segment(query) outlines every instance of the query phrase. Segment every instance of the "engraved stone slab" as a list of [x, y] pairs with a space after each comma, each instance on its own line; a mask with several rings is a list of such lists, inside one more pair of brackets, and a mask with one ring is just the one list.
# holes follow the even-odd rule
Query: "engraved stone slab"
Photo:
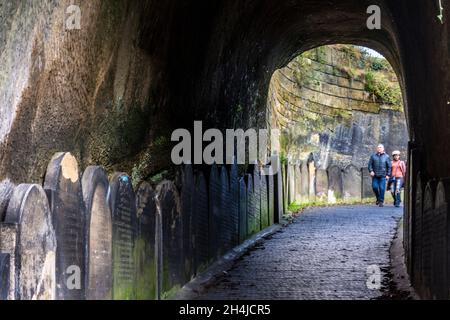
[[309, 183], [310, 185], [309, 170], [308, 165], [306, 161], [303, 161], [300, 166], [301, 168], [301, 192], [300, 190], [301, 197], [301, 201], [304, 202], [308, 202], [309, 200]]
[[221, 187], [220, 189], [221, 213], [219, 221], [219, 256], [221, 256], [227, 251], [232, 248], [231, 245], [231, 240], [233, 236], [233, 227], [231, 223], [231, 218], [230, 214], [231, 208], [230, 204], [231, 200], [229, 186], [228, 172], [225, 166], [222, 166], [220, 170], [220, 181]]
[[259, 232], [261, 229], [261, 179], [259, 167], [257, 163], [255, 163], [253, 169], [253, 188], [254, 192], [253, 196], [254, 206], [254, 215], [255, 219], [254, 224], [254, 233]]
[[343, 172], [343, 196], [345, 200], [352, 200], [361, 201], [361, 187], [362, 183], [361, 170], [356, 167], [357, 166], [352, 165], [348, 165]]
[[141, 182], [138, 187], [136, 193], [137, 225], [137, 237], [135, 242], [136, 268], [136, 299], [141, 300], [152, 300], [156, 298], [156, 275], [155, 240], [155, 229], [156, 211], [155, 194], [150, 184], [146, 182]]
[[364, 199], [373, 198], [375, 197], [372, 188], [372, 178], [369, 173], [366, 167], [361, 169], [362, 189], [362, 198]]
[[194, 264], [195, 275], [196, 274], [205, 270], [208, 264], [209, 240], [209, 225], [208, 194], [206, 181], [202, 172], [199, 172], [195, 178], [194, 208], [193, 214], [194, 214], [193, 232]]
[[309, 163], [308, 161], [308, 177], [309, 181], [308, 186], [309, 198], [308, 196], [309, 201], [315, 201], [316, 190], [315, 189], [315, 184], [316, 176], [315, 178], [316, 171], [316, 167], [314, 161], [310, 161]]
[[278, 169], [274, 178], [274, 190], [275, 188], [274, 197], [274, 222], [277, 223], [281, 222], [282, 217], [284, 213], [283, 196], [283, 188], [282, 171], [282, 167], [280, 161], [278, 157], [276, 157], [277, 164], [277, 168], [275, 169]]
[[275, 223], [275, 218], [274, 220], [275, 214], [275, 185], [274, 178], [277, 177], [273, 175], [273, 173], [272, 169], [270, 169], [270, 173], [272, 173], [267, 176], [268, 182], [268, 220], [269, 226]]
[[169, 181], [163, 181], [156, 187], [157, 210], [158, 214], [161, 218], [161, 238], [156, 240], [161, 246], [162, 253], [158, 278], [162, 280], [161, 285], [160, 297], [166, 299], [170, 299], [179, 287], [184, 284], [183, 251], [183, 231], [181, 215], [181, 203], [179, 194], [173, 182]]
[[62, 300], [80, 300], [85, 298], [84, 282], [80, 280], [85, 278], [84, 236], [85, 225], [85, 215], [80, 176], [76, 159], [69, 153], [57, 153], [51, 160], [48, 166], [45, 178], [44, 189], [48, 197], [51, 211], [53, 226], [55, 230], [56, 242], [56, 298]]
[[23, 184], [16, 187], [10, 200], [5, 219], [5, 223], [18, 224], [18, 231], [15, 264], [20, 266], [15, 274], [17, 287], [16, 287], [18, 299], [25, 300], [52, 300], [56, 298], [55, 286], [55, 258], [56, 244], [55, 235], [51, 220], [51, 215], [46, 195], [42, 187], [38, 185]]
[[182, 215], [183, 235], [183, 246], [185, 277], [186, 282], [190, 281], [191, 277], [193, 274], [193, 261], [192, 226], [193, 205], [194, 183], [193, 169], [191, 164], [186, 164], [182, 167], [181, 174], [181, 211]]
[[301, 188], [301, 166], [300, 168], [301, 163], [300, 161], [294, 165], [295, 184], [295, 195], [294, 200], [298, 202], [300, 202], [302, 201]]
[[328, 175], [326, 170], [319, 168], [316, 171], [316, 198], [320, 200], [327, 200], [328, 192]]
[[256, 231], [256, 219], [255, 215], [256, 215], [255, 211], [256, 209], [255, 205], [256, 199], [253, 187], [253, 180], [252, 175], [248, 174], [246, 175], [247, 181], [247, 235], [249, 236], [255, 233]]
[[433, 230], [434, 206], [434, 199], [433, 190], [435, 190], [436, 183], [434, 181], [430, 181], [426, 186], [423, 201], [422, 229], [422, 275], [422, 294], [424, 294], [424, 298], [430, 299], [432, 297], [431, 293], [432, 277], [432, 240], [433, 234], [436, 230]]
[[230, 243], [231, 247], [235, 247], [239, 242], [239, 230], [238, 232], [239, 224], [239, 190], [240, 186], [238, 172], [238, 167], [236, 163], [231, 164], [230, 173], [230, 217], [232, 229], [232, 234]]
[[335, 165], [333, 165], [328, 168], [328, 180], [329, 184], [328, 195], [328, 202], [333, 203], [337, 201], [335, 200], [342, 199], [343, 193], [342, 172], [341, 168]]
[[18, 292], [16, 289], [16, 281], [17, 265], [15, 262], [17, 247], [18, 225], [13, 223], [12, 224], [0, 223], [0, 252], [9, 256], [8, 263], [9, 263], [8, 270], [8, 274], [7, 285], [8, 289], [3, 289], [7, 291], [7, 300], [14, 300], [18, 299]]
[[287, 179], [287, 188], [288, 202], [289, 204], [294, 202], [295, 200], [295, 178], [296, 180], [295, 174], [294, 165], [289, 163], [287, 166], [287, 173], [286, 171]]
[[130, 177], [124, 173], [115, 173], [112, 177], [110, 183], [110, 190], [108, 199], [111, 209], [113, 228], [112, 252], [113, 264], [113, 300], [124, 300], [135, 299], [136, 287], [136, 271], [134, 245], [137, 233], [137, 220], [135, 195], [132, 186]]
[[261, 184], [261, 203], [260, 207], [261, 213], [261, 230], [268, 227], [269, 225], [269, 204], [268, 193], [267, 176], [263, 175], [261, 175], [260, 186]]
[[0, 253], [0, 300], [7, 300], [9, 294], [10, 274], [10, 255], [5, 253]]
[[13, 192], [14, 186], [9, 180], [5, 180], [1, 182], [0, 183], [0, 222], [4, 221], [5, 216], [8, 204]]
[[221, 186], [219, 173], [218, 169], [216, 165], [212, 165], [211, 168], [209, 180], [209, 253], [208, 255], [211, 260], [210, 261], [214, 260], [218, 257], [219, 253], [219, 244], [221, 212]]
[[413, 246], [412, 244], [413, 252], [413, 272], [412, 281], [415, 286], [420, 286], [422, 281], [421, 277], [422, 267], [422, 225], [423, 193], [423, 188], [420, 173], [417, 173], [416, 184], [415, 202], [414, 205], [415, 206], [413, 219], [414, 223], [414, 229]]
[[239, 243], [242, 243], [247, 237], [248, 232], [247, 221], [247, 188], [244, 177], [239, 180]]
[[107, 199], [107, 195], [109, 188], [109, 183], [105, 172], [103, 168], [96, 166], [91, 166], [85, 169], [82, 179], [82, 183], [83, 197], [86, 208], [86, 229], [85, 233], [86, 239], [86, 275], [85, 279], [86, 299], [93, 300], [108, 300], [112, 298], [112, 219], [110, 207]]

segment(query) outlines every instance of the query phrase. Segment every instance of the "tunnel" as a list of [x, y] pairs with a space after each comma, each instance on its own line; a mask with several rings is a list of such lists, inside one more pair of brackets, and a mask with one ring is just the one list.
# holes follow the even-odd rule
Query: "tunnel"
[[[414, 287], [422, 298], [448, 298], [448, 206], [450, 169], [445, 158], [450, 154], [449, 107], [449, 25], [447, 19], [450, 9], [445, 1], [395, 0], [304, 0], [274, 1], [270, 0], [164, 1], [96, 1], [80, 1], [80, 26], [68, 27], [66, 21], [78, 12], [69, 10], [70, 1], [44, 1], [38, 4], [16, 2], [0, 7], [2, 28], [0, 35], [1, 54], [0, 103], [0, 180], [7, 181], [0, 194], [8, 199], [8, 188], [24, 183], [52, 185], [46, 176], [50, 159], [57, 152], [70, 152], [79, 162], [80, 168], [97, 165], [105, 168], [87, 171], [97, 186], [106, 184], [104, 175], [119, 171], [128, 173], [135, 187], [145, 181], [165, 181], [154, 190], [162, 203], [172, 203], [179, 211], [166, 208], [178, 224], [178, 213], [183, 211], [169, 180], [176, 184], [192, 178], [188, 170], [179, 174], [170, 161], [171, 133], [178, 127], [193, 131], [194, 121], [202, 121], [204, 128], [262, 129], [269, 127], [267, 103], [270, 81], [274, 72], [305, 51], [325, 45], [348, 44], [369, 47], [383, 54], [396, 72], [402, 91], [408, 133], [408, 175], [405, 188], [404, 235], [405, 262]], [[220, 179], [238, 179], [236, 170], [228, 166], [226, 171], [205, 165], [195, 183], [204, 190], [212, 175]], [[379, 7], [381, 15], [381, 28], [368, 29], [369, 6]], [[178, 269], [173, 276], [175, 284], [182, 285], [190, 278]], [[254, 183], [250, 167], [240, 170], [247, 186]], [[116, 175], [113, 186], [120, 188], [129, 180]], [[80, 191], [79, 195], [91, 210], [91, 199]], [[216, 241], [228, 241], [228, 250], [240, 241], [220, 238]], [[1, 212], [2, 222], [13, 218], [6, 213]], [[181, 239], [170, 245], [183, 248]], [[104, 235], [110, 237], [114, 231], [103, 229]], [[6, 210], [7, 201], [0, 201], [2, 211]], [[66, 164], [65, 157], [51, 160]], [[47, 193], [51, 203], [55, 199]]]

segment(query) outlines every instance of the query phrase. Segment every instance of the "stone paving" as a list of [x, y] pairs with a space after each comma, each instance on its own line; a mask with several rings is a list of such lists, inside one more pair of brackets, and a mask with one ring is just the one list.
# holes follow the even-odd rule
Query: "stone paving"
[[402, 215], [403, 208], [396, 208], [390, 205], [381, 208], [374, 206], [341, 206], [307, 209], [290, 224], [253, 249], [236, 262], [232, 269], [225, 273], [200, 299], [231, 299], [235, 300], [244, 299], [372, 299], [382, 296], [382, 291], [375, 289], [371, 290], [367, 288], [367, 266], [376, 264], [380, 267], [383, 279], [389, 264], [389, 249], [398, 222]]

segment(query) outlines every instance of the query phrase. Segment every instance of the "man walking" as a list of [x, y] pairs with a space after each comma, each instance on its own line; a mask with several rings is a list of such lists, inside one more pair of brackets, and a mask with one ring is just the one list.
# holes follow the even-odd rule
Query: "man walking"
[[370, 158], [368, 165], [368, 169], [372, 178], [372, 187], [376, 197], [376, 204], [383, 208], [384, 202], [384, 198], [386, 187], [386, 182], [391, 174], [391, 161], [389, 157], [385, 152], [384, 146], [381, 144], [377, 146], [377, 152], [373, 154]]

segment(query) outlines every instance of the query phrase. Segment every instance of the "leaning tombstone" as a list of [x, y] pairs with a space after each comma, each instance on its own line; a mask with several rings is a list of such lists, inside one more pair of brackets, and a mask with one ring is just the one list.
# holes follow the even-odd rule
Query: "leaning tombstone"
[[80, 177], [76, 159], [69, 153], [58, 153], [53, 156], [48, 166], [45, 178], [44, 189], [49, 200], [53, 226], [55, 230], [56, 242], [56, 298], [60, 300], [80, 300], [85, 298], [84, 285], [82, 280], [85, 276], [84, 237], [84, 220], [85, 216]]
[[328, 168], [328, 187], [329, 185], [328, 194], [328, 201], [331, 203], [335, 203], [338, 199], [342, 199], [343, 189], [342, 176], [342, 172], [341, 168], [335, 165], [333, 165]]
[[18, 224], [16, 255], [14, 263], [18, 266], [15, 276], [17, 295], [18, 299], [23, 300], [54, 300], [56, 296], [55, 265], [56, 240], [51, 220], [51, 215], [46, 194], [42, 187], [38, 185], [23, 184], [16, 187], [10, 200], [6, 214], [5, 223]]
[[326, 170], [319, 168], [316, 171], [316, 181], [315, 185], [316, 189], [316, 198], [321, 201], [325, 201], [327, 200], [328, 192], [328, 175]]
[[295, 165], [294, 164], [295, 182], [295, 195], [294, 199], [297, 203], [301, 203], [302, 202], [301, 189], [301, 161], [297, 161]]
[[107, 300], [112, 299], [112, 220], [110, 208], [107, 199], [107, 194], [109, 190], [109, 183], [105, 172], [103, 168], [96, 166], [90, 166], [85, 171], [82, 177], [82, 183], [83, 197], [86, 209], [86, 228], [85, 232], [86, 260], [86, 270], [85, 283], [86, 299], [91, 300]]
[[361, 170], [354, 165], [350, 164], [343, 170], [343, 174], [342, 178], [343, 182], [343, 198], [347, 201], [361, 201], [361, 187], [362, 183]]
[[180, 197], [173, 182], [169, 181], [162, 181], [156, 189], [157, 214], [160, 218], [160, 224], [156, 223], [159, 237], [156, 240], [159, 247], [158, 252], [162, 252], [162, 256], [159, 256], [158, 267], [158, 278], [161, 283], [160, 291], [158, 297], [164, 299], [170, 299], [184, 283], [183, 254], [182, 224], [180, 208]]
[[9, 293], [10, 273], [10, 255], [5, 253], [0, 253], [0, 301], [9, 299], [8, 298]]
[[111, 209], [113, 229], [112, 246], [113, 272], [113, 300], [126, 300], [135, 299], [136, 287], [136, 273], [134, 249], [134, 244], [137, 233], [137, 220], [135, 196], [130, 177], [124, 173], [115, 173], [111, 179], [110, 184], [110, 190], [108, 200]]
[[308, 198], [310, 202], [316, 201], [315, 200], [316, 191], [315, 189], [316, 175], [315, 177], [316, 171], [316, 167], [314, 161], [309, 161], [308, 164], [308, 178], [309, 180], [308, 185], [309, 185], [308, 189], [309, 194]]
[[155, 194], [150, 184], [146, 182], [141, 182], [138, 187], [136, 193], [137, 225], [137, 236], [135, 242], [136, 272], [136, 299], [141, 300], [152, 300], [156, 298], [156, 270], [155, 247], [155, 225], [156, 213]]
[[362, 199], [369, 199], [374, 198], [374, 195], [372, 187], [372, 178], [369, 173], [367, 168], [361, 168], [361, 191]]
[[309, 186], [310, 182], [309, 171], [308, 165], [306, 161], [302, 161], [300, 165], [301, 169], [301, 192], [300, 190], [301, 198], [302, 202], [305, 203], [309, 202]]

